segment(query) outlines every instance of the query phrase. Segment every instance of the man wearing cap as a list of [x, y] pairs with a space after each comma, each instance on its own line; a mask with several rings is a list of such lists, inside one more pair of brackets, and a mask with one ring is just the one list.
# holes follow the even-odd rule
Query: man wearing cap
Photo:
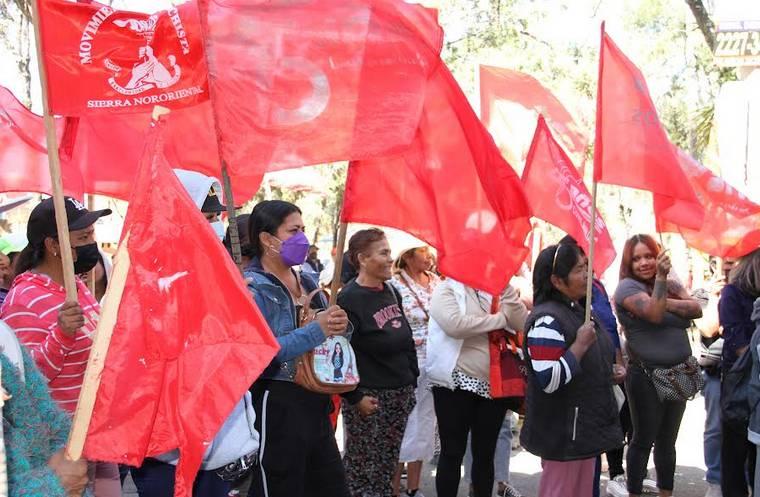
[[173, 169], [176, 174], [192, 199], [208, 221], [220, 240], [224, 240], [225, 234], [224, 226], [220, 218], [220, 214], [225, 211], [225, 207], [221, 204], [221, 185], [217, 179], [197, 172], [180, 169]]
[[[194, 481], [192, 493], [194, 497], [227, 497], [231, 487], [231, 482], [241, 475], [253, 464], [259, 444], [258, 433], [251, 427], [255, 417], [250, 393], [246, 392], [244, 398], [238, 403], [217, 434], [204, 455], [203, 461]], [[175, 450], [170, 452], [145, 459], [141, 467], [131, 469], [131, 473], [140, 497], [167, 497], [174, 494], [175, 469], [180, 453]], [[220, 196], [221, 189], [217, 179], [192, 171], [173, 169], [176, 175], [221, 241], [224, 237], [224, 229], [218, 215], [224, 210]], [[198, 294], [200, 298], [204, 289], [199, 289]]]
[[[76, 279], [77, 301], [67, 301], [64, 286], [62, 255], [57, 233], [53, 200], [48, 198], [37, 205], [31, 212], [27, 226], [28, 244], [19, 255], [15, 263], [15, 271], [18, 275], [13, 282], [0, 313], [0, 318], [14, 330], [21, 343], [26, 346], [40, 371], [47, 378], [50, 395], [63, 410], [73, 414], [76, 408], [100, 311], [98, 303], [81, 280]], [[64, 201], [67, 217], [75, 273], [80, 274], [91, 270], [98, 261], [98, 248], [94, 238], [94, 223], [101, 217], [112, 214], [110, 210], [89, 211], [76, 199], [66, 197]], [[121, 496], [117, 465], [97, 463], [90, 468], [95, 472], [95, 497]]]

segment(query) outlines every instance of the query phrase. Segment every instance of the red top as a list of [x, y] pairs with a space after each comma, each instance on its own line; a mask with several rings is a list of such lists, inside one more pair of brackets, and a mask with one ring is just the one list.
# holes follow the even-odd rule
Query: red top
[[29, 272], [25, 272], [16, 278], [0, 311], [0, 318], [15, 331], [20, 341], [27, 347], [39, 369], [48, 380], [49, 389], [52, 397], [62, 409], [71, 412], [75, 410], [79, 396], [100, 311], [99, 305], [82, 281], [77, 278], [78, 301], [84, 313], [85, 325], [72, 336], [65, 334], [60, 328], [57, 321], [58, 311], [65, 301], [65, 289], [46, 275]]

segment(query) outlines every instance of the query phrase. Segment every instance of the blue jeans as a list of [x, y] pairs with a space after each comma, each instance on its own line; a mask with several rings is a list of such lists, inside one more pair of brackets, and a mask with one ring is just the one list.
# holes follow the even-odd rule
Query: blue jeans
[[[144, 459], [143, 465], [138, 468], [131, 468], [131, 473], [140, 497], [173, 497], [174, 491], [175, 466], [153, 459]], [[218, 477], [214, 471], [199, 471], [194, 482], [192, 496], [197, 497], [227, 497], [231, 487], [231, 482], [227, 482]]]
[[721, 412], [720, 408], [721, 384], [719, 376], [713, 376], [703, 373], [705, 381], [705, 386], [703, 392], [706, 414], [704, 434], [704, 457], [705, 465], [707, 469], [705, 477], [707, 483], [720, 484], [721, 480], [721, 468], [720, 464], [721, 452]]
[[[504, 421], [498, 435], [496, 447], [494, 455], [494, 479], [498, 482], [509, 482], [510, 468], [510, 461], [512, 449], [512, 441], [513, 437], [512, 430], [512, 411], [507, 411]], [[465, 481], [470, 482], [472, 459], [469, 436], [468, 437], [468, 442], [464, 460], [464, 475]]]

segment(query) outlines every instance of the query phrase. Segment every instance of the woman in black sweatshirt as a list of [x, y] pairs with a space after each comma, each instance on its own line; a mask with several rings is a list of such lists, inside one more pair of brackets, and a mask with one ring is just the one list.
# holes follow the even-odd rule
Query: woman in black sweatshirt
[[349, 242], [349, 257], [359, 274], [346, 285], [338, 297], [338, 303], [346, 312], [354, 328], [351, 343], [355, 351], [361, 383], [357, 389], [344, 395], [343, 410], [346, 432], [346, 449], [343, 461], [351, 495], [358, 497], [368, 495], [391, 496], [391, 485], [408, 416], [415, 404], [414, 390], [419, 372], [414, 342], [411, 329], [403, 313], [400, 295], [387, 281], [391, 278], [392, 257], [388, 242], [382, 230], [374, 228], [357, 232]]

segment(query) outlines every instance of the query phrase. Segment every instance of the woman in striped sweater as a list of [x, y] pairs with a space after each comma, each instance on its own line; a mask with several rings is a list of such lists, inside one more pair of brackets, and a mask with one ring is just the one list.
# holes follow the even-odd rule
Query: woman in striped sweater
[[[71, 414], [75, 411], [100, 311], [98, 303], [81, 280], [77, 279], [77, 302], [66, 301], [66, 293], [63, 284], [63, 267], [60, 247], [57, 236], [52, 198], [48, 198], [36, 206], [30, 215], [27, 227], [28, 246], [21, 252], [16, 263], [16, 277], [0, 312], [0, 316], [15, 332], [22, 344], [26, 346], [39, 370], [47, 380], [51, 397], [65, 411]], [[91, 270], [98, 261], [98, 251], [94, 236], [94, 224], [100, 217], [111, 214], [110, 210], [89, 212], [78, 200], [66, 197], [65, 201], [75, 272], [81, 274]], [[90, 469], [94, 472], [96, 497], [113, 497], [122, 495], [117, 465], [99, 463]]]
[[559, 244], [545, 248], [537, 258], [533, 276], [534, 308], [526, 323], [527, 335], [525, 350], [528, 363], [528, 376], [525, 423], [521, 431], [521, 444], [528, 451], [542, 458], [543, 469], [538, 497], [588, 497], [593, 491], [596, 459], [601, 453], [624, 446], [612, 382], [622, 382], [624, 370], [613, 369], [614, 348], [608, 334], [593, 320], [585, 323], [584, 308], [577, 303], [586, 295], [588, 263], [580, 248], [574, 244]]

